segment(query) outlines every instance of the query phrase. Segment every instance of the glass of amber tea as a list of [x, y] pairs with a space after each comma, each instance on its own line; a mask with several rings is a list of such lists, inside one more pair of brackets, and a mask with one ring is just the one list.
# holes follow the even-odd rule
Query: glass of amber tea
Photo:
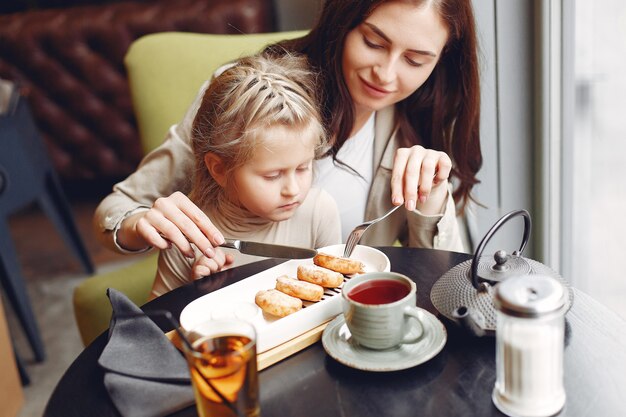
[[185, 346], [185, 354], [188, 361], [199, 417], [255, 417], [260, 415], [256, 349], [256, 334], [254, 326], [247, 322], [236, 319], [226, 319], [224, 320], [209, 320], [187, 330], [187, 336], [192, 348]]

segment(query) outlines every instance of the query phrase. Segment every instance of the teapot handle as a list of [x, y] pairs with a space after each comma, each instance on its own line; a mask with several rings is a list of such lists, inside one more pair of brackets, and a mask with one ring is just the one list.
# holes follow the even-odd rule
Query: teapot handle
[[531, 219], [528, 211], [521, 209], [519, 210], [515, 210], [506, 214], [497, 221], [488, 231], [479, 244], [473, 256], [471, 268], [471, 278], [472, 284], [475, 289], [480, 290], [480, 284], [478, 280], [478, 268], [479, 260], [485, 247], [490, 239], [501, 226], [513, 217], [522, 216], [524, 217], [524, 232], [522, 242], [519, 250], [513, 253], [513, 254], [520, 257], [527, 244], [530, 236], [531, 228]]

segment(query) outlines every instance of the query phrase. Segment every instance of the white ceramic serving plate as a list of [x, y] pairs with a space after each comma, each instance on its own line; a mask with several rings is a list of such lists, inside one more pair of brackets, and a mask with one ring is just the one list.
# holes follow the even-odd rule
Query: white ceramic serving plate
[[[282, 318], [266, 314], [253, 302], [258, 291], [275, 287], [276, 277], [287, 275], [295, 278], [298, 265], [313, 264], [312, 258], [288, 261], [198, 298], [186, 306], [180, 314], [180, 324], [185, 329], [190, 329], [201, 322], [212, 319], [231, 317], [236, 317], [250, 321], [257, 329], [257, 352], [261, 353], [281, 344], [331, 319], [341, 313], [340, 289], [327, 289], [321, 302], [305, 302], [302, 310]], [[390, 271], [390, 262], [386, 255], [379, 250], [366, 246], [357, 245], [351, 257], [364, 263], [366, 272]], [[317, 251], [338, 256], [343, 256], [344, 244], [323, 247]], [[351, 277], [346, 275], [344, 282]]]

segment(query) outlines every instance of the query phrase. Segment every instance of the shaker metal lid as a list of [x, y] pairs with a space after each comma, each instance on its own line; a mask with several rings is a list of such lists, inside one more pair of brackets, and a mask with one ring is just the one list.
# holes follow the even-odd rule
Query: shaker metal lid
[[494, 303], [496, 307], [503, 312], [513, 316], [524, 317], [538, 317], [557, 312], [565, 306], [567, 299], [567, 293], [564, 285], [553, 277], [542, 275], [521, 275], [509, 278], [497, 286]]

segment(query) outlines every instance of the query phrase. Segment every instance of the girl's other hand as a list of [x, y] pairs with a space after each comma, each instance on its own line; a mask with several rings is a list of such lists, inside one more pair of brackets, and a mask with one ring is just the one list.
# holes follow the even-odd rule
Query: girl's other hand
[[183, 254], [190, 258], [194, 258], [194, 251], [189, 243], [193, 243], [202, 253], [210, 258], [215, 255], [215, 248], [224, 242], [224, 238], [220, 231], [215, 227], [205, 213], [201, 210], [184, 194], [180, 192], [176, 192], [169, 196], [157, 199], [149, 210], [137, 213], [130, 216], [123, 221], [117, 235], [118, 244], [127, 250], [138, 250], [150, 246], [160, 249], [167, 249], [172, 244], [176, 245]]
[[399, 148], [396, 152], [391, 181], [391, 191], [392, 201], [394, 205], [404, 204], [407, 210], [411, 211], [417, 208], [424, 214], [428, 215], [440, 213], [447, 197], [448, 180], [452, 165], [450, 157], [444, 152], [428, 149], [418, 145], [409, 148]]
[[192, 279], [196, 280], [220, 271], [229, 266], [233, 263], [234, 259], [232, 255], [224, 253], [221, 249], [217, 248], [213, 257], [200, 256], [195, 262], [192, 267]]

